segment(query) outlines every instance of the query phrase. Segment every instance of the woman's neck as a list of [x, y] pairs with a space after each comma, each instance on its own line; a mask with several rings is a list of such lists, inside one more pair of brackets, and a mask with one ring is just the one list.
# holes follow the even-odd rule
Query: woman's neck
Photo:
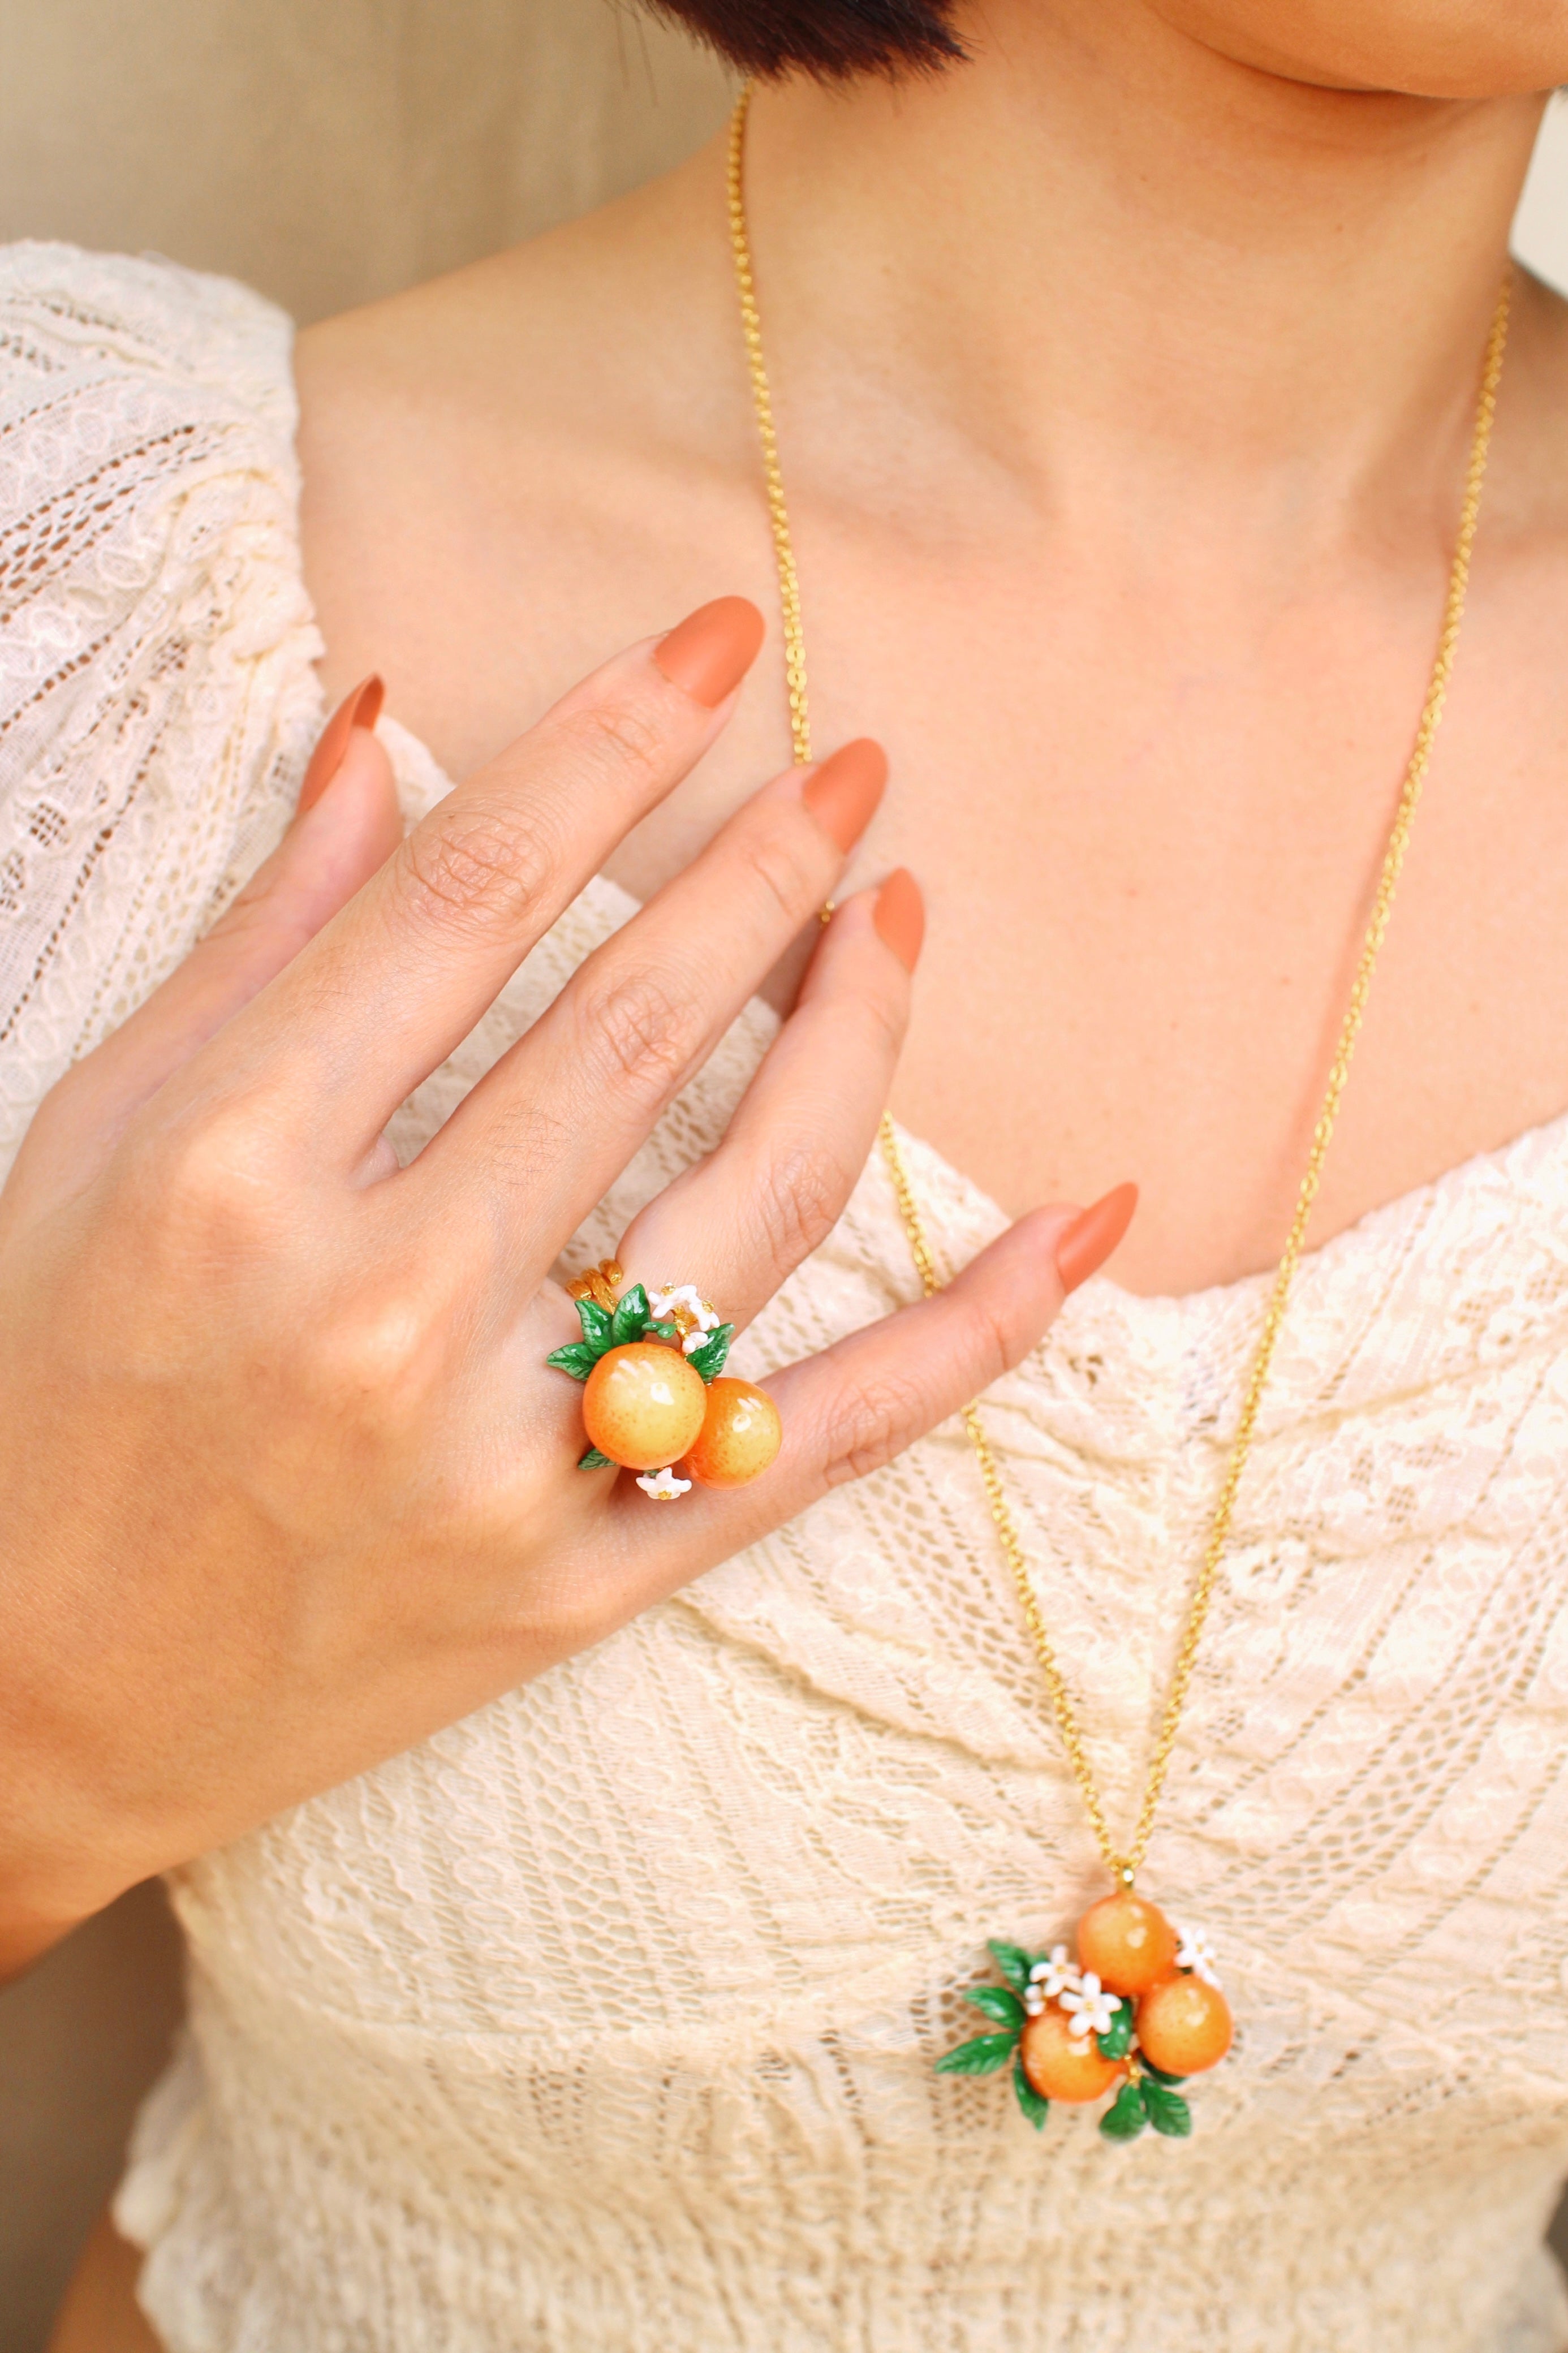
[[[1300, 537], [1314, 516], [1387, 518], [1414, 501], [1451, 508], [1454, 448], [1467, 428], [1476, 368], [1542, 104], [1536, 96], [1447, 100], [1321, 87], [1226, 55], [1160, 18], [1143, 0], [994, 0], [969, 31], [973, 58], [934, 78], [831, 91], [802, 80], [758, 94], [748, 171], [753, 236], [769, 327], [805, 406], [818, 407], [829, 381], [852, 434], [856, 396], [921, 417], [923, 440], [962, 441], [1053, 512], [1096, 506], [1111, 483], [1124, 509], [1131, 478], [1148, 527], [1194, 514], [1195, 489], [1231, 525]], [[859, 388], [846, 408], [847, 366]]]

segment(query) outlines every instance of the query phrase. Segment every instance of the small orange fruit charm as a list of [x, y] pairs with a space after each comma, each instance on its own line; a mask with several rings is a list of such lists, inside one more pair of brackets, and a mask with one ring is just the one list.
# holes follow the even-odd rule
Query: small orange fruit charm
[[1026, 2020], [1018, 2042], [1019, 2062], [1029, 2084], [1042, 2099], [1081, 2105], [1099, 2098], [1127, 2073], [1124, 2062], [1103, 2057], [1092, 2034], [1074, 2035], [1067, 2014], [1052, 2003]]
[[1082, 1916], [1077, 1929], [1078, 1954], [1082, 1969], [1094, 1972], [1103, 1986], [1121, 1996], [1142, 1995], [1174, 1973], [1178, 1941], [1174, 1929], [1158, 1907], [1124, 1888], [1101, 1899]]
[[657, 1341], [638, 1341], [612, 1348], [595, 1362], [584, 1386], [584, 1423], [591, 1444], [611, 1461], [641, 1472], [674, 1464], [688, 1451], [702, 1429], [709, 1392], [700, 1375], [677, 1349]]
[[1223, 1992], [1194, 1973], [1173, 1978], [1145, 1992], [1137, 2008], [1136, 2032], [1139, 2047], [1152, 2064], [1167, 2074], [1184, 2077], [1206, 2071], [1219, 2063], [1230, 2050], [1234, 2033], [1233, 2020]]
[[766, 1391], [741, 1378], [720, 1375], [708, 1386], [706, 1409], [700, 1431], [679, 1467], [683, 1473], [709, 1488], [732, 1488], [746, 1484], [767, 1470], [777, 1456], [782, 1440], [782, 1426], [776, 1404]]

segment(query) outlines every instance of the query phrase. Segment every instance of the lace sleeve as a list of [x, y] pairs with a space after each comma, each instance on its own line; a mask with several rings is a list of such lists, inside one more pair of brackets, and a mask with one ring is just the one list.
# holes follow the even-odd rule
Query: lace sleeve
[[103, 1037], [175, 965], [279, 835], [320, 715], [316, 631], [300, 575], [289, 322], [247, 289], [156, 260], [91, 255], [62, 245], [26, 244], [0, 250], [0, 1176], [7, 1166], [38, 1100], [72, 1060]]

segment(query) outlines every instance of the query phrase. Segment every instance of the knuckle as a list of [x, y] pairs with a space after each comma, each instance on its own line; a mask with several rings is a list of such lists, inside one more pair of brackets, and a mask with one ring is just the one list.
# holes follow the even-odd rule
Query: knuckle
[[488, 1178], [498, 1190], [525, 1208], [579, 1162], [581, 1152], [580, 1113], [532, 1095], [523, 1100], [499, 1099], [487, 1116], [485, 1148]]
[[828, 1485], [835, 1486], [864, 1476], [885, 1466], [923, 1433], [931, 1421], [930, 1404], [916, 1381], [891, 1367], [859, 1384], [837, 1416], [829, 1433], [829, 1450], [824, 1475]]
[[1016, 1366], [1029, 1352], [1036, 1336], [1019, 1303], [1005, 1298], [982, 1296], [964, 1302], [963, 1333], [963, 1360], [972, 1393], [977, 1394]]
[[175, 1134], [161, 1136], [139, 1170], [140, 1189], [150, 1196], [158, 1225], [184, 1234], [195, 1229], [209, 1238], [250, 1238], [272, 1223], [280, 1189], [280, 1169], [263, 1119], [250, 1102], [236, 1102], [184, 1123]]
[[405, 843], [399, 866], [403, 913], [430, 930], [466, 937], [516, 931], [542, 897], [557, 863], [555, 848], [537, 815], [510, 812], [493, 807], [455, 809], [416, 831]]
[[800, 822], [789, 822], [783, 811], [768, 813], [773, 820], [749, 833], [739, 847], [745, 874], [765, 899], [773, 902], [793, 926], [820, 903], [825, 889], [825, 871], [816, 843]]
[[769, 1258], [773, 1265], [786, 1271], [799, 1264], [829, 1233], [851, 1188], [851, 1179], [827, 1145], [801, 1141], [777, 1154], [769, 1163], [760, 1181], [752, 1189], [756, 1214], [761, 1222]]
[[909, 1024], [910, 1000], [907, 989], [897, 996], [879, 987], [866, 991], [857, 1001], [857, 1012], [867, 1029], [879, 1060], [896, 1060], [903, 1045]]
[[336, 1425], [400, 1426], [416, 1421], [426, 1392], [432, 1349], [428, 1320], [418, 1300], [395, 1290], [388, 1290], [349, 1303], [320, 1324], [305, 1344], [297, 1373], [315, 1411]]
[[677, 996], [658, 973], [642, 968], [611, 975], [584, 993], [581, 1019], [587, 1057], [600, 1077], [638, 1093], [659, 1099], [681, 1080], [695, 1050], [697, 1025], [691, 1002]]
[[594, 703], [563, 714], [558, 722], [565, 744], [579, 754], [594, 773], [629, 774], [638, 788], [660, 785], [667, 779], [671, 750], [665, 732], [654, 712], [626, 699], [612, 702]]

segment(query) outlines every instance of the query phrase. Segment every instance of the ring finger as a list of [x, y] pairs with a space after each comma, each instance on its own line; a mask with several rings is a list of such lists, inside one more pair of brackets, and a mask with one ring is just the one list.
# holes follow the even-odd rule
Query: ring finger
[[923, 908], [914, 878], [900, 869], [877, 891], [861, 892], [838, 908], [812, 959], [796, 1006], [752, 1080], [721, 1144], [655, 1198], [629, 1226], [618, 1253], [629, 1282], [692, 1282], [736, 1325], [746, 1324], [837, 1221], [871, 1150], [907, 1024], [910, 976], [921, 944]]

